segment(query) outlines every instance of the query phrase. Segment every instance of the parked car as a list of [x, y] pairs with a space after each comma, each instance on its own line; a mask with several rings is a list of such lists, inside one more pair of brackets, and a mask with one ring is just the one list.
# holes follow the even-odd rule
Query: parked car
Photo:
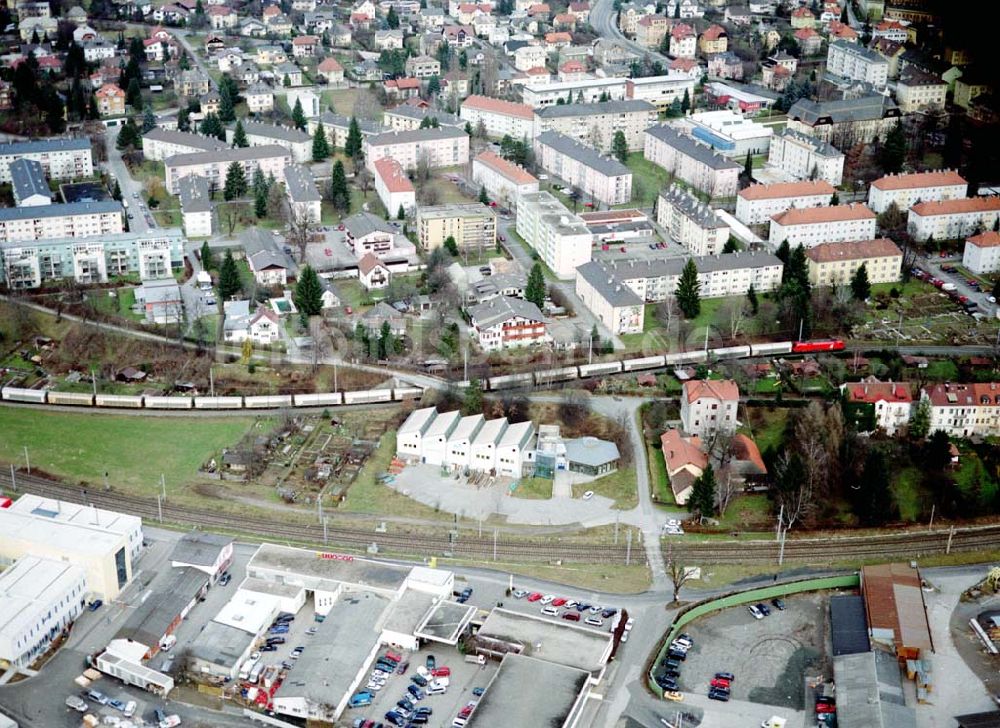
[[562, 618], [570, 621], [579, 622], [581, 618], [580, 614], [576, 612], [570, 612], [568, 611], [562, 614]]
[[723, 679], [732, 682], [736, 679], [733, 674], [729, 672], [718, 672], [713, 676], [718, 679]]
[[599, 627], [603, 627], [603, 620], [598, 617], [592, 616], [586, 618], [585, 623], [592, 626]]
[[676, 679], [660, 675], [655, 678], [655, 681], [659, 687], [665, 690], [678, 690], [678, 685]]
[[397, 671], [399, 675], [405, 675], [409, 668], [409, 661], [404, 661], [398, 666]]
[[[232, 577], [230, 573], [227, 571], [220, 576], [219, 583], [222, 586], [227, 586], [230, 582]], [[214, 305], [215, 303], [214, 297], [206, 296], [206, 305]]]
[[770, 610], [768, 606], [762, 602], [755, 605], [758, 610], [765, 616], [770, 616]]
[[429, 681], [421, 675], [418, 674], [411, 676], [410, 681], [420, 687], [426, 687]]
[[442, 677], [448, 677], [452, 674], [450, 668], [446, 666], [442, 666], [431, 671], [432, 676], [437, 678]]
[[360, 692], [353, 695], [349, 701], [349, 707], [354, 708], [367, 706], [371, 704], [374, 696], [369, 692]]
[[68, 707], [81, 713], [86, 713], [88, 709], [88, 704], [83, 699], [76, 695], [69, 695], [65, 700], [65, 705]]
[[436, 668], [436, 660], [434, 655], [428, 654], [425, 660], [425, 665], [427, 670], [431, 671]]
[[522, 599], [529, 594], [527, 591], [520, 589], [512, 591], [512, 596], [517, 599]]
[[411, 695], [417, 700], [424, 700], [425, 694], [421, 688], [416, 685], [411, 684], [407, 688], [407, 692]]
[[567, 601], [565, 598], [560, 597], [553, 600], [551, 606], [556, 607], [562, 607], [566, 605]]
[[730, 698], [730, 693], [728, 692], [714, 689], [709, 691], [708, 695], [709, 699], [715, 700], [723, 702], [728, 702]]
[[542, 599], [543, 595], [537, 592], [533, 592], [527, 596], [527, 602], [536, 602]]
[[542, 615], [549, 616], [559, 616], [559, 611], [557, 608], [550, 606], [545, 606], [540, 610]]
[[456, 601], [460, 603], [464, 603], [468, 601], [474, 591], [471, 587], [467, 587], [461, 591]]
[[544, 595], [540, 600], [541, 605], [549, 605], [556, 598], [552, 595]]
[[109, 701], [105, 695], [99, 691], [91, 689], [86, 692], [86, 697], [92, 701], [101, 705], [106, 705]]
[[774, 607], [780, 611], [784, 611], [786, 607], [785, 603], [782, 599], [778, 598], [774, 598], [771, 603]]
[[103, 601], [100, 599], [96, 599], [88, 604], [88, 609], [93, 612], [100, 608], [103, 604]]
[[759, 620], [765, 618], [762, 612], [758, 609], [756, 605], [748, 605], [748, 610], [755, 619]]
[[121, 712], [124, 712], [126, 705], [123, 701], [116, 699], [110, 699], [107, 704], [108, 706], [117, 710]]

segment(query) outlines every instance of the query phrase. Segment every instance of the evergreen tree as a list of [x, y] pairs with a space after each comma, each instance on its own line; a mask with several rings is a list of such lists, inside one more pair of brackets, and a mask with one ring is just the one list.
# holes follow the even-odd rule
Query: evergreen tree
[[478, 199], [482, 204], [487, 205], [489, 204], [489, 198], [485, 186], [481, 186]]
[[737, 240], [734, 236], [730, 235], [727, 240], [722, 250], [722, 254], [727, 254], [739, 252], [740, 248], [739, 244]]
[[232, 144], [232, 148], [244, 148], [249, 146], [249, 144], [244, 127], [243, 128], [242, 120], [237, 120], [234, 132]]
[[746, 155], [744, 165], [744, 176], [748, 179], [752, 179], [752, 155], [750, 150], [748, 148]]
[[325, 160], [330, 156], [330, 151], [328, 139], [322, 122], [319, 121], [313, 138], [312, 151], [313, 162], [319, 162]]
[[397, 220], [405, 220], [406, 216], [406, 212], [404, 207], [401, 202], [397, 211]]
[[880, 153], [881, 166], [886, 173], [898, 173], [902, 168], [907, 152], [906, 138], [901, 123], [897, 123], [888, 133]]
[[254, 207], [255, 215], [259, 220], [267, 216], [268, 208], [268, 204], [269, 188], [266, 186], [262, 188], [255, 188], [254, 195]]
[[460, 70], [466, 70], [468, 65], [468, 56], [466, 50], [462, 49], [460, 52], [458, 59], [459, 65]]
[[200, 251], [201, 263], [203, 269], [209, 271], [215, 268], [214, 257], [210, 248], [208, 241], [204, 241]]
[[625, 164], [627, 160], [629, 151], [627, 141], [623, 131], [619, 130], [614, 133], [612, 142], [611, 151], [614, 157], [623, 164]]
[[684, 268], [678, 281], [675, 297], [681, 311], [686, 318], [692, 319], [698, 316], [700, 312], [700, 286], [697, 276], [697, 268], [693, 259], [689, 259]]
[[441, 89], [439, 76], [433, 74], [428, 81], [427, 90], [427, 94], [432, 97], [438, 95]]
[[350, 123], [344, 149], [346, 156], [356, 161], [361, 158], [363, 147], [362, 138], [359, 125], [356, 118], [352, 117]]
[[679, 117], [683, 115], [682, 107], [681, 106], [681, 101], [675, 97], [671, 103], [668, 109], [667, 113], [668, 117], [675, 118]]
[[141, 87], [138, 78], [133, 77], [129, 82], [126, 93], [126, 104], [132, 107], [132, 109], [136, 110], [142, 107]]
[[466, 389], [462, 407], [462, 414], [468, 416], [483, 413], [483, 394], [482, 385], [479, 379], [473, 378]]
[[689, 90], [685, 89], [683, 97], [681, 103], [681, 108], [682, 114], [686, 114], [691, 108], [691, 100]]
[[116, 146], [117, 150], [124, 150], [130, 148], [137, 148], [141, 147], [141, 135], [139, 129], [130, 117], [121, 128], [117, 137]]
[[112, 196], [114, 200], [121, 201], [122, 197], [122, 193], [119, 182], [117, 179], [114, 181], [114, 185], [112, 189]]
[[[790, 257], [790, 246], [788, 240], [784, 239], [779, 245], [775, 253], [776, 257], [778, 258], [786, 265], [788, 264]], [[786, 278], [787, 274], [783, 272], [783, 282]]]
[[216, 138], [225, 141], [225, 129], [217, 115], [210, 113], [203, 118], [199, 129], [202, 135]]
[[300, 98], [296, 98], [292, 113], [292, 118], [295, 128], [299, 130], [305, 130], [306, 126], [306, 120]]
[[690, 512], [701, 518], [712, 517], [715, 513], [715, 507], [717, 486], [712, 465], [708, 464], [702, 474], [696, 478], [692, 486], [692, 491], [687, 504]]
[[246, 194], [248, 189], [248, 184], [242, 167], [239, 163], [234, 161], [229, 166], [227, 170], [223, 193], [224, 199], [228, 201], [239, 198]]
[[841, 12], [839, 22], [846, 24], [849, 22], [849, 18], [847, 6], [846, 1]]
[[393, 29], [397, 29], [400, 23], [398, 15], [395, 10], [391, 5], [386, 17], [386, 21], [388, 28]]
[[348, 185], [344, 166], [342, 160], [337, 160], [334, 165], [331, 173], [330, 192], [331, 200], [335, 208], [342, 213], [349, 212], [350, 204], [350, 191]]
[[910, 419], [908, 427], [908, 434], [912, 439], [919, 440], [926, 438], [929, 432], [930, 424], [930, 402], [926, 399], [920, 399], [917, 404]]
[[378, 341], [378, 358], [382, 360], [386, 359], [394, 353], [395, 343], [390, 324], [387, 320], [382, 323], [380, 329], [380, 333]]
[[678, 0], [674, 8], [674, 13], [673, 15], [674, 19], [680, 19], [681, 15], [680, 14], [681, 10], [680, 5], [680, 1]]
[[[190, 131], [190, 111], [186, 108], [181, 108], [178, 113], [177, 119], [178, 129], [180, 131]], [[93, 95], [92, 100], [93, 102]]]
[[306, 265], [300, 273], [293, 298], [296, 307], [307, 316], [319, 315], [322, 310], [322, 295], [323, 291], [317, 273], [310, 265]]
[[535, 262], [530, 270], [525, 289], [524, 298], [528, 301], [534, 303], [539, 309], [543, 308], [546, 295], [546, 286], [543, 271], [540, 262]]
[[853, 298], [859, 301], [864, 301], [868, 299], [871, 293], [871, 287], [867, 271], [866, 264], [863, 263], [856, 271], [852, 277], [850, 284]]
[[894, 518], [894, 508], [890, 485], [890, 472], [887, 458], [880, 447], [875, 447], [868, 454], [865, 461], [862, 475], [859, 479], [860, 488], [852, 491], [854, 495], [854, 512], [863, 525], [880, 525]]
[[454, 237], [449, 235], [445, 240], [443, 244], [444, 249], [451, 255], [454, 257], [459, 257], [459, 250], [456, 241]]
[[759, 304], [754, 285], [751, 282], [746, 295], [747, 301], [753, 316], [757, 315], [759, 308]]
[[219, 270], [218, 288], [220, 297], [222, 301], [228, 301], [242, 289], [240, 278], [239, 271], [233, 258], [231, 250], [227, 249], [222, 263]]
[[464, 129], [467, 134], [471, 137], [473, 134], [473, 129], [471, 125], [471, 122], [467, 121]]
[[292, 85], [291, 79], [289, 75], [285, 74], [282, 80], [282, 85], [286, 88], [290, 88]]
[[147, 104], [144, 108], [142, 122], [142, 132], [145, 133], [150, 131], [156, 127], [156, 119], [151, 105]]
[[831, 197], [831, 206], [838, 206], [840, 202], [839, 194], [835, 190]]

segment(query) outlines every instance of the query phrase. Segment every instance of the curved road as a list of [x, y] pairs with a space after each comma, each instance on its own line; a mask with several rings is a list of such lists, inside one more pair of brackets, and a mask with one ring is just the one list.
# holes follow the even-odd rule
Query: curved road
[[614, 8], [613, 0], [596, 0], [593, 4], [590, 15], [590, 24], [603, 38], [616, 41], [643, 57], [647, 56], [654, 60], [658, 60], [665, 65], [671, 62], [669, 58], [655, 51], [650, 50], [627, 38], [619, 29], [617, 23], [617, 14]]

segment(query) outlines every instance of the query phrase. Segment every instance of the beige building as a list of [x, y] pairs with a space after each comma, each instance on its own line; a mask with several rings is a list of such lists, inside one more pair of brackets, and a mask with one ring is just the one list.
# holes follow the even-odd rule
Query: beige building
[[406, 62], [405, 69], [407, 77], [418, 78], [429, 78], [433, 76], [439, 76], [441, 73], [441, 67], [440, 62], [436, 59], [426, 55], [410, 57]]
[[522, 195], [519, 201], [516, 229], [517, 233], [539, 256], [558, 278], [568, 280], [575, 278], [577, 268], [591, 260], [593, 236], [581, 218], [571, 212], [549, 192], [542, 191]]
[[907, 114], [933, 108], [941, 109], [945, 106], [948, 84], [939, 76], [932, 74], [926, 73], [912, 66], [907, 66], [902, 72], [896, 86], [896, 99], [902, 113]]
[[645, 130], [657, 122], [657, 107], [648, 101], [635, 99], [601, 102], [593, 104], [567, 104], [545, 107], [534, 112], [534, 137], [551, 130], [608, 153], [611, 149], [614, 137], [620, 130], [624, 135], [629, 151], [637, 151], [643, 148]]
[[485, 188], [489, 197], [503, 206], [516, 209], [520, 195], [539, 191], [539, 181], [523, 168], [503, 158], [491, 151], [487, 150], [480, 153], [473, 161], [473, 180], [475, 184]]
[[802, 245], [807, 248], [826, 242], [874, 239], [876, 232], [876, 215], [866, 206], [859, 203], [828, 207], [806, 208], [794, 208], [772, 217], [769, 236], [769, 243], [775, 247], [787, 240], [791, 247]]
[[166, 185], [171, 194], [177, 194], [181, 177], [192, 175], [199, 175], [206, 178], [210, 188], [222, 189], [229, 166], [234, 162], [241, 165], [247, 180], [251, 180], [256, 170], [261, 169], [265, 176], [273, 175], [278, 180], [282, 177], [284, 167], [292, 163], [291, 153], [283, 147], [275, 145], [227, 149], [220, 151], [178, 155], [165, 159]]
[[832, 185], [824, 180], [752, 185], [740, 191], [737, 196], [736, 217], [740, 222], [749, 225], [770, 223], [771, 217], [793, 208], [804, 208], [830, 206], [835, 191]]
[[578, 267], [575, 282], [576, 293], [587, 308], [597, 319], [615, 335], [643, 333], [645, 302], [625, 283], [614, 280], [600, 263], [592, 261]]
[[869, 189], [868, 206], [877, 213], [883, 213], [894, 201], [899, 210], [903, 211], [920, 202], [960, 199], [966, 197], [969, 183], [955, 170], [937, 170], [924, 172], [889, 175], [884, 176], [872, 182]]
[[485, 250], [494, 248], [496, 243], [496, 214], [491, 208], [480, 203], [470, 203], [420, 207], [417, 216], [417, 229], [419, 242], [424, 251], [430, 251], [442, 246], [449, 237], [453, 237], [460, 250]]
[[822, 243], [805, 251], [807, 260], [809, 279], [812, 284], [818, 286], [849, 285], [856, 271], [864, 264], [869, 282], [873, 284], [897, 282], [901, 279], [902, 253], [892, 240], [883, 239]]
[[371, 170], [375, 161], [388, 157], [394, 159], [406, 170], [415, 169], [420, 158], [426, 158], [428, 165], [432, 168], [466, 165], [469, 160], [469, 136], [462, 130], [445, 127], [438, 127], [399, 132], [388, 132], [365, 138], [366, 164]]
[[829, 44], [827, 62], [827, 72], [845, 78], [865, 82], [879, 89], [885, 88], [888, 80], [889, 62], [878, 53], [859, 44], [843, 40], [837, 40]]
[[637, 22], [635, 34], [636, 42], [648, 49], [658, 49], [664, 38], [669, 31], [670, 27], [670, 21], [666, 16], [653, 14], [655, 15], [647, 15]]
[[739, 164], [716, 153], [709, 147], [698, 142], [668, 125], [662, 124], [647, 129], [645, 133], [644, 155], [647, 160], [663, 168], [680, 180], [714, 198], [736, 197], [739, 174], [742, 168]]
[[721, 221], [709, 205], [703, 202], [688, 190], [677, 185], [660, 192], [656, 207], [657, 222], [666, 229], [672, 239], [686, 248], [692, 256], [707, 256], [721, 253], [729, 237], [730, 228]]
[[966, 239], [963, 253], [963, 266], [974, 273], [979, 275], [993, 273], [1000, 270], [1000, 233], [991, 230]]
[[182, 154], [192, 154], [200, 152], [217, 151], [225, 149], [226, 145], [218, 139], [199, 135], [194, 133], [171, 130], [156, 127], [142, 136], [142, 151], [145, 159], [155, 161], [162, 161], [170, 157]]
[[578, 189], [595, 200], [610, 206], [627, 203], [631, 200], [633, 172], [616, 159], [603, 156], [595, 149], [554, 131], [547, 131], [536, 137], [534, 145], [537, 163], [540, 167], [569, 185]]
[[995, 437], [1000, 435], [1000, 383], [994, 382], [982, 383], [954, 383], [936, 384], [925, 387], [921, 392], [921, 400], [927, 400], [930, 404], [930, 431], [943, 430], [951, 437], [960, 438], [979, 437]]
[[111, 200], [95, 202], [82, 202], [10, 208], [0, 208], [0, 243], [7, 243], [64, 238], [91, 238], [106, 235], [115, 235], [123, 232], [123, 209], [121, 203]]
[[911, 207], [908, 216], [908, 232], [917, 242], [923, 242], [932, 236], [938, 241], [961, 238], [973, 234], [978, 230], [991, 230], [1000, 216], [1000, 196], [981, 197], [939, 201], [921, 202]]
[[900, 121], [900, 109], [890, 98], [881, 94], [875, 94], [870, 96], [817, 102], [810, 99], [801, 99], [794, 103], [788, 112], [787, 129], [800, 132], [830, 143], [839, 149], [845, 149], [856, 144], [870, 144], [876, 137], [882, 140]]
[[249, 113], [264, 113], [272, 111], [274, 107], [274, 95], [272, 89], [264, 84], [258, 83], [250, 86], [242, 94], [247, 104]]
[[[627, 99], [646, 101], [653, 104], [660, 113], [666, 112], [675, 100], [682, 101], [686, 91], [690, 98], [694, 98], [694, 89], [696, 81], [690, 74], [682, 72], [671, 72], [665, 75], [627, 79], [625, 95]], [[641, 140], [637, 148], [642, 149]]]

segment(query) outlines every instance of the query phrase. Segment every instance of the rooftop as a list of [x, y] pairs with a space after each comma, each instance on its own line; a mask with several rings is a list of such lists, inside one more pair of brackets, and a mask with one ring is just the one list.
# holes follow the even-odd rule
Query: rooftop
[[107, 214], [117, 213], [120, 215], [124, 212], [121, 203], [114, 200], [104, 200], [106, 201], [80, 202], [34, 206], [18, 208], [0, 208], [0, 221], [11, 221], [15, 220], [49, 218], [67, 216], [77, 216]]
[[784, 212], [772, 216], [772, 220], [784, 226], [797, 225], [810, 225], [855, 220], [876, 219], [876, 214], [864, 204], [858, 203], [853, 204], [808, 208], [792, 208]]
[[170, 555], [170, 561], [178, 563], [209, 567], [216, 564], [222, 550], [234, 543], [231, 537], [198, 531], [193, 531], [184, 535], [177, 542]]
[[478, 634], [480, 640], [485, 638], [512, 646], [507, 651], [517, 651], [522, 655], [537, 658], [553, 664], [565, 666], [595, 674], [603, 669], [610, 655], [612, 636], [608, 631], [600, 631], [565, 621], [496, 608], [490, 612]]
[[375, 161], [373, 165], [375, 169], [375, 173], [381, 178], [382, 182], [390, 193], [397, 193], [414, 192], [414, 187], [397, 160], [387, 157]]
[[507, 418], [498, 418], [500, 419], [485, 420], [472, 441], [472, 444], [477, 446], [488, 445], [496, 445], [500, 440], [509, 424]]
[[413, 410], [397, 431], [397, 437], [400, 435], [418, 432], [423, 433], [430, 425], [437, 416], [437, 411], [436, 407], [429, 407]]
[[800, 120], [804, 123], [811, 126], [823, 121], [827, 123], [836, 123], [877, 120], [898, 112], [898, 107], [892, 99], [881, 94], [876, 94], [865, 97], [818, 102], [807, 99], [801, 99], [795, 102], [788, 112], [789, 119]]
[[353, 238], [357, 238], [364, 237], [374, 232], [383, 232], [395, 235], [397, 231], [389, 223], [379, 216], [366, 212], [358, 212], [343, 220], [345, 228]]
[[245, 132], [248, 137], [254, 136], [294, 143], [305, 143], [311, 141], [311, 136], [304, 131], [290, 127], [278, 125], [244, 121], [243, 124]]
[[700, 470], [704, 470], [708, 464], [707, 455], [700, 449], [701, 443], [699, 436], [685, 437], [681, 431], [676, 429], [671, 429], [664, 432], [660, 437], [662, 450], [667, 469], [668, 475], [688, 465], [692, 466]]
[[480, 95], [471, 95], [463, 102], [462, 107], [492, 113], [518, 117], [528, 120], [534, 120], [534, 111], [530, 105], [512, 102]]
[[27, 154], [39, 154], [53, 152], [91, 150], [91, 143], [89, 138], [53, 138], [30, 141], [20, 141], [0, 143], [0, 158], [7, 156], [15, 156]]
[[582, 116], [595, 116], [609, 114], [640, 113], [653, 114], [655, 119], [656, 107], [648, 101], [635, 99], [626, 99], [584, 104], [576, 103], [570, 104], [554, 105], [535, 110], [535, 115], [543, 119]]
[[165, 635], [178, 617], [208, 584], [209, 575], [194, 568], [185, 567], [170, 570], [168, 582], [162, 588], [131, 611], [123, 626], [119, 630], [115, 637], [136, 642], [151, 648]]
[[992, 211], [1000, 211], [1000, 196], [979, 196], [972, 198], [966, 198], [947, 200], [921, 202], [909, 208], [911, 212], [921, 216], [978, 213]]
[[9, 167], [14, 196], [18, 202], [34, 195], [39, 195], [51, 199], [53, 195], [48, 185], [41, 163], [35, 160], [22, 158], [11, 163]]
[[798, 131], [792, 130], [786, 128], [777, 134], [776, 137], [793, 142], [799, 145], [809, 147], [816, 155], [827, 157], [840, 157], [844, 156], [842, 152], [838, 150], [829, 143], [815, 137], [810, 136]]
[[300, 584], [310, 589], [321, 588], [332, 592], [341, 584], [353, 587], [394, 594], [402, 588], [413, 567], [399, 566], [355, 557], [327, 558], [319, 552], [273, 544], [263, 543], [247, 565], [247, 575], [268, 579], [270, 575], [281, 576], [285, 583]]
[[955, 185], [967, 186], [967, 182], [956, 170], [936, 170], [916, 173], [887, 175], [873, 181], [871, 185], [881, 190], [892, 190], [915, 189]]
[[598, 261], [591, 261], [577, 268], [577, 275], [581, 277], [595, 289], [612, 307], [641, 306], [644, 302], [630, 287], [619, 281]]
[[51, 519], [55, 521], [95, 526], [107, 531], [137, 538], [141, 538], [142, 521], [140, 517], [63, 501], [46, 498], [34, 494], [26, 493], [15, 500], [7, 510]]
[[519, 185], [523, 185], [537, 183], [537, 179], [523, 168], [509, 161], [504, 159], [492, 151], [486, 150], [475, 157], [474, 161], [484, 164], [513, 183]]
[[930, 400], [933, 407], [948, 407], [953, 406], [966, 407], [975, 405], [988, 406], [1000, 406], [1000, 383], [993, 382], [985, 383], [948, 383], [932, 385], [924, 388], [923, 392]]
[[474, 606], [447, 600], [437, 602], [425, 615], [421, 622], [414, 631], [415, 635], [431, 640], [453, 644], [457, 643], [459, 637], [477, 610]]
[[966, 242], [977, 247], [983, 248], [1000, 246], [1000, 232], [992, 231], [988, 231], [968, 238]]
[[864, 600], [860, 595], [847, 594], [830, 596], [830, 616], [833, 654], [835, 656], [868, 652], [870, 648], [867, 627], [867, 621], [864, 608]]
[[81, 567], [59, 561], [25, 555], [15, 561], [13, 565], [0, 573], [0, 634], [17, 639], [34, 625], [42, 613], [50, 610], [54, 601], [63, 598], [75, 584], [83, 584], [86, 578]]
[[888, 64], [888, 61], [876, 52], [856, 43], [845, 40], [839, 39], [832, 42], [830, 45], [831, 50], [835, 49], [838, 51], [853, 55], [862, 59], [869, 63], [882, 64]]
[[228, 669], [233, 667], [247, 652], [250, 645], [256, 641], [256, 635], [245, 630], [215, 621], [209, 621], [199, 634], [197, 639], [192, 641], [189, 648], [192, 656], [200, 660]]
[[896, 648], [913, 648], [933, 652], [933, 645], [924, 602], [919, 572], [907, 564], [894, 563], [862, 566], [861, 585], [869, 626], [873, 640], [892, 644]]
[[834, 673], [837, 690], [837, 723], [843, 728], [916, 728], [917, 723], [913, 709], [906, 707], [902, 689], [899, 667], [894, 656], [879, 650], [834, 657]]
[[418, 219], [449, 218], [490, 217], [495, 218], [496, 214], [490, 207], [479, 202], [471, 202], [467, 203], [454, 203], [432, 206], [421, 206], [418, 213]]
[[303, 165], [294, 164], [286, 166], [283, 170], [287, 193], [293, 202], [318, 202], [322, 199], [318, 191], [311, 171]]
[[832, 196], [835, 191], [834, 187], [824, 180], [813, 180], [809, 181], [787, 182], [768, 184], [754, 184], [738, 192], [738, 196], [747, 200], [753, 200], [776, 199], [817, 195]]
[[592, 467], [598, 467], [618, 461], [621, 456], [615, 443], [588, 436], [567, 440], [565, 441], [566, 457], [569, 462], [576, 463]]
[[438, 140], [460, 139], [467, 139], [467, 135], [464, 130], [457, 129], [450, 127], [442, 127], [386, 132], [371, 137], [367, 140], [368, 146], [379, 146], [422, 142]]
[[604, 156], [595, 148], [581, 143], [567, 136], [555, 131], [546, 131], [536, 137], [536, 144], [547, 146], [559, 153], [569, 157], [605, 176], [614, 177], [632, 175], [631, 170], [616, 159]]
[[698, 142], [669, 125], [661, 124], [647, 129], [645, 133], [667, 144], [679, 152], [696, 160], [715, 170], [741, 169], [739, 164], [725, 157], [714, 152], [711, 147]]
[[713, 229], [729, 227], [716, 215], [714, 210], [695, 195], [688, 189], [675, 184], [661, 193], [660, 200], [679, 210], [687, 217], [697, 223], [699, 227]]
[[[660, 258], [609, 260], [596, 262], [604, 271], [608, 278], [621, 283], [642, 278], [649, 278], [679, 276], [687, 262], [685, 258], [676, 257], [672, 258]], [[749, 252], [693, 257], [699, 275], [720, 271], [781, 266], [782, 261], [771, 253]]]
[[913, 398], [909, 383], [887, 382], [876, 381], [849, 382], [843, 385], [848, 401], [874, 404], [880, 402], [912, 403]]
[[226, 145], [216, 138], [206, 137], [195, 133], [164, 129], [160, 127], [155, 127], [143, 135], [143, 139], [176, 145], [181, 145], [209, 151], [225, 149]]
[[124, 535], [101, 525], [80, 522], [58, 521], [46, 516], [33, 513], [22, 513], [9, 509], [0, 509], [0, 531], [8, 541], [23, 544], [29, 548], [31, 544], [45, 544], [47, 548], [61, 551], [67, 554], [74, 554], [105, 558], [111, 551], [116, 550], [126, 541]]
[[885, 238], [870, 240], [822, 243], [805, 250], [806, 257], [818, 264], [846, 260], [855, 260], [885, 257], [902, 256], [902, 253], [893, 241]]
[[519, 317], [533, 321], [544, 322], [544, 318], [541, 312], [535, 304], [523, 299], [506, 296], [499, 296], [485, 303], [469, 307], [467, 313], [474, 325], [482, 329], [489, 328], [515, 317]]
[[264, 145], [176, 155], [165, 159], [165, 167], [181, 167], [208, 164], [227, 164], [235, 161], [239, 162], [269, 158], [282, 157], [286, 159], [291, 163], [291, 155], [289, 151], [280, 145]]
[[206, 178], [200, 175], [189, 175], [182, 178], [179, 182], [178, 194], [181, 204], [184, 213], [197, 213], [210, 212], [213, 208], [208, 185]]
[[733, 380], [690, 380], [683, 383], [683, 391], [689, 403], [704, 398], [718, 399], [720, 401], [739, 401], [739, 389], [737, 383]]
[[413, 634], [429, 612], [437, 599], [433, 595], [412, 589], [406, 589], [401, 596], [390, 605], [381, 624], [381, 629], [402, 634]]

